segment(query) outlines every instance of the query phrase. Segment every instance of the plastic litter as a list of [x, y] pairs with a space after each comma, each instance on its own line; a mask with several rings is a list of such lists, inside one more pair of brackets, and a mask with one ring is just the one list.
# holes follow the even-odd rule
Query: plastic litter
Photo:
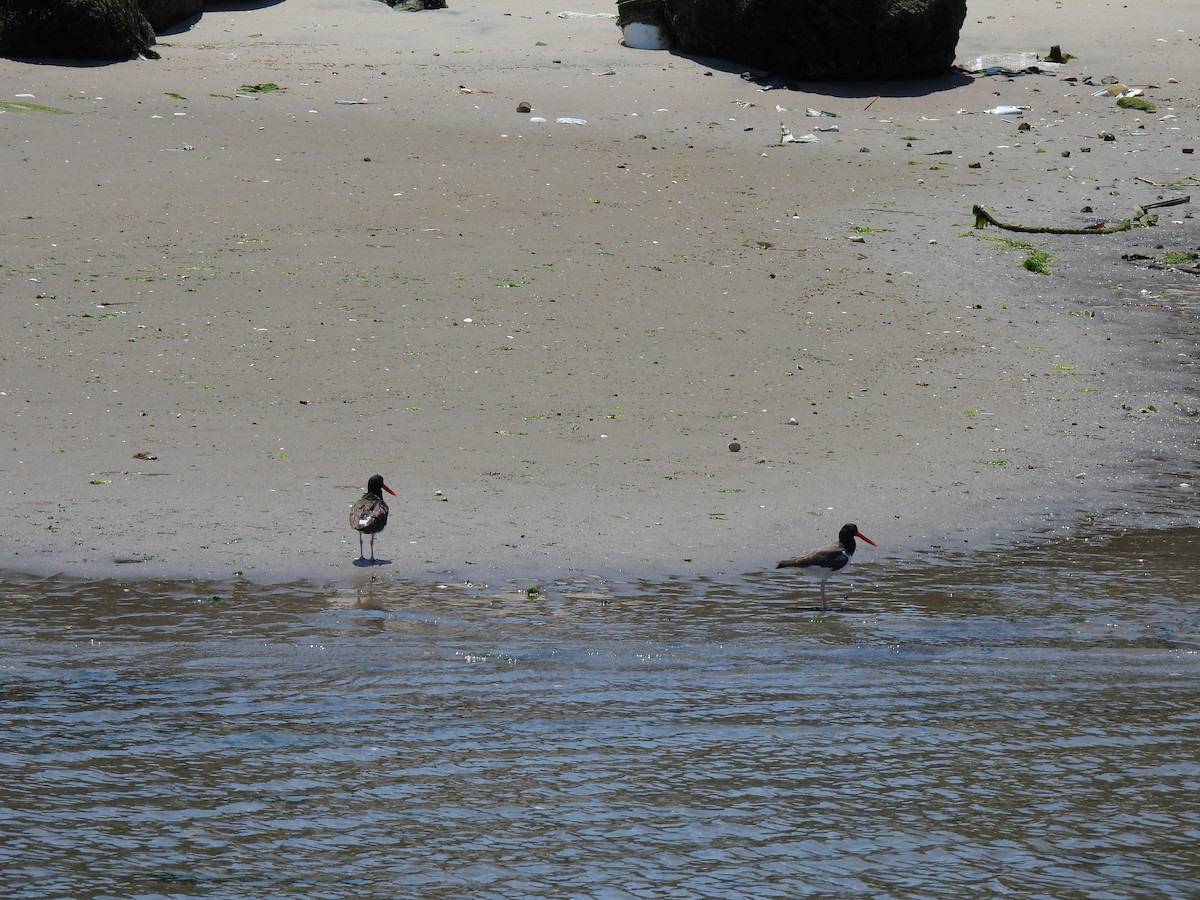
[[1036, 52], [992, 53], [978, 57], [965, 63], [962, 68], [971, 73], [988, 76], [993, 75], [1048, 74], [1058, 72], [1064, 65], [1041, 58]]
[[571, 117], [558, 117], [555, 121], [559, 124], [580, 125], [588, 124], [586, 119]]
[[781, 124], [780, 129], [781, 131], [780, 144], [799, 143], [812, 143], [820, 141], [815, 135], [810, 133], [798, 137], [794, 135], [792, 131], [785, 126]]
[[990, 109], [984, 110], [985, 114], [998, 115], [1019, 115], [1029, 107], [1009, 106], [998, 106]]
[[834, 112], [821, 110], [809, 107], [810, 108], [806, 108], [806, 117], [837, 117], [838, 113]]
[[623, 42], [625, 46], [632, 49], [653, 50], [664, 50], [669, 49], [670, 43], [663, 30], [658, 25], [640, 22], [631, 22], [622, 26]]
[[1115, 83], [1093, 93], [1092, 96], [1097, 97], [1108, 95], [1115, 98], [1136, 97], [1143, 95], [1143, 90], [1136, 88], [1130, 88], [1123, 84], [1119, 83]]

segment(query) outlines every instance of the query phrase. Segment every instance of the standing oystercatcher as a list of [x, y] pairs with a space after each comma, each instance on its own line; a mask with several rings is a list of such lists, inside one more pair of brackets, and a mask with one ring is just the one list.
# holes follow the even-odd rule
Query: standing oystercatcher
[[351, 507], [349, 519], [352, 528], [359, 532], [360, 550], [360, 560], [364, 559], [362, 538], [364, 534], [370, 535], [371, 562], [375, 562], [374, 551], [375, 535], [383, 530], [387, 524], [389, 509], [382, 496], [382, 490], [396, 497], [396, 493], [385, 484], [382, 475], [374, 475], [369, 479], [366, 492]]
[[860, 532], [855, 524], [846, 524], [840, 530], [837, 543], [814, 549], [798, 556], [782, 560], [777, 563], [777, 568], [796, 568], [806, 575], [820, 579], [822, 607], [823, 612], [828, 611], [829, 607], [826, 598], [826, 582], [836, 573], [844, 572], [850, 565], [856, 549], [856, 537], [873, 546], [878, 545]]

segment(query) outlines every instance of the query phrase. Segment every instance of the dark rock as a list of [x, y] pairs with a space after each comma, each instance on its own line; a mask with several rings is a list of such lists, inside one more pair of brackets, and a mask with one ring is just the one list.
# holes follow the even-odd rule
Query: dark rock
[[443, 9], [447, 8], [447, 4], [446, 0], [380, 0], [393, 8], [403, 11], [417, 11]]
[[665, 0], [617, 0], [617, 25], [622, 28], [626, 25], [633, 23], [643, 23], [663, 27], [667, 27], [666, 4]]
[[687, 53], [718, 57], [801, 80], [847, 80], [920, 78], [944, 74], [952, 66], [959, 35], [966, 13], [966, 0], [665, 0], [666, 17], [675, 49]]
[[142, 12], [154, 31], [160, 33], [177, 24], [202, 13], [204, 4], [203, 0], [137, 0]]
[[159, 58], [152, 47], [155, 42], [154, 30], [140, 10], [137, 0], [58, 0], [52, 3], [36, 0], [0, 0], [0, 54], [15, 56], [107, 60], [124, 60], [138, 55]]

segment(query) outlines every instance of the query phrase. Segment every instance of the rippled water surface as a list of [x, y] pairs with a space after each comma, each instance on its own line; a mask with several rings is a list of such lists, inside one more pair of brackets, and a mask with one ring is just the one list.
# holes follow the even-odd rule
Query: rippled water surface
[[966, 897], [1195, 897], [1200, 872], [1200, 530], [1138, 533], [980, 563], [861, 565], [852, 596], [823, 618], [814, 612], [815, 589], [770, 572], [700, 582], [543, 584], [540, 591], [376, 582], [355, 590], [11, 579], [4, 587], [0, 672], [0, 896], [12, 898], [185, 897]]

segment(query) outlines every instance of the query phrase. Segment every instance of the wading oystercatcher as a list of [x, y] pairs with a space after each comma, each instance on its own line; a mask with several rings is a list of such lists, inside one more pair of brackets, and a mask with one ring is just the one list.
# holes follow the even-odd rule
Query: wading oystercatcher
[[835, 574], [843, 572], [849, 568], [856, 549], [856, 537], [873, 546], [878, 545], [860, 532], [855, 524], [846, 524], [840, 530], [837, 543], [811, 550], [801, 555], [779, 561], [776, 568], [796, 568], [807, 576], [819, 578], [821, 589], [822, 611], [828, 611], [829, 607], [826, 598], [826, 582]]
[[349, 519], [352, 528], [359, 532], [360, 550], [360, 560], [364, 559], [362, 535], [370, 535], [371, 562], [375, 562], [374, 551], [375, 535], [383, 530], [387, 524], [389, 509], [382, 496], [382, 490], [396, 497], [396, 493], [385, 484], [382, 475], [374, 475], [369, 479], [366, 492], [351, 507]]

